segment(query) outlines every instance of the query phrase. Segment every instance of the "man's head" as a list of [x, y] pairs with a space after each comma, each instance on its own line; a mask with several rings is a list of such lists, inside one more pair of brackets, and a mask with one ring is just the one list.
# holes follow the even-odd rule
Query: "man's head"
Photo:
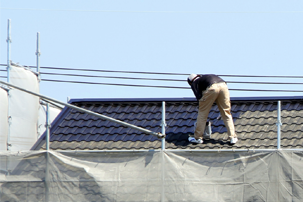
[[201, 77], [199, 75], [195, 74], [190, 74], [187, 80], [188, 84], [190, 85], [199, 77]]

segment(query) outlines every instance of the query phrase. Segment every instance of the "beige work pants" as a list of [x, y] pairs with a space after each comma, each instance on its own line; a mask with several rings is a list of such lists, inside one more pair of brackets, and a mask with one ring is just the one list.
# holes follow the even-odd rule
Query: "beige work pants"
[[212, 85], [207, 89], [203, 91], [203, 95], [202, 97], [199, 101], [199, 108], [197, 120], [197, 124], [196, 129], [194, 135], [196, 139], [203, 139], [203, 133], [205, 129], [207, 118], [213, 103], [216, 102], [217, 105], [220, 111], [221, 116], [227, 129], [227, 132], [230, 138], [235, 137], [236, 137], [234, 125], [233, 120], [231, 113], [231, 108], [229, 91], [227, 86], [226, 83], [217, 83]]

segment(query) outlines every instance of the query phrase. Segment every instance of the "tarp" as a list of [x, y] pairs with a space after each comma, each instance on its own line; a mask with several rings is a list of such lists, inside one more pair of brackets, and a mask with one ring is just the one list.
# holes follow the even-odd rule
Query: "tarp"
[[7, 160], [20, 163], [12, 172], [1, 172], [0, 177], [0, 201], [122, 201], [205, 201], [209, 202], [232, 201], [270, 201], [275, 202], [302, 201], [303, 197], [303, 159], [303, 152], [277, 150], [273, 152], [221, 152], [181, 151], [175, 152], [171, 151], [123, 152], [96, 152], [92, 151], [56, 152], [36, 151], [22, 153], [4, 152], [0, 153], [0, 163]]
[[[38, 129], [38, 138], [45, 132], [46, 128], [46, 106], [44, 104], [40, 104], [39, 109]], [[49, 122], [52, 123], [57, 116], [61, 111], [62, 110], [58, 108], [51, 105], [49, 105]]]
[[7, 142], [8, 124], [8, 95], [6, 90], [0, 87], [0, 103], [1, 101], [0, 108], [0, 151], [8, 150], [7, 149]]
[[[38, 116], [39, 102], [39, 98], [35, 96], [29, 94], [15, 89], [11, 89], [9, 95], [10, 93], [9, 104], [9, 115], [11, 118], [11, 124], [9, 128], [9, 142], [11, 146], [10, 150], [12, 151], [29, 150], [37, 140], [37, 128]], [[15, 85], [31, 91], [39, 94], [39, 85], [37, 77], [34, 73], [22, 67], [15, 66], [11, 66], [10, 75], [10, 82]]]
[[[10, 93], [10, 97], [8, 98], [6, 90], [0, 88], [0, 99], [1, 103], [0, 108], [0, 151], [4, 151], [7, 150], [7, 140], [11, 145], [10, 150], [13, 151], [29, 150], [37, 140], [45, 131], [46, 117], [46, 109], [45, 105], [39, 103], [39, 97], [11, 88]], [[39, 83], [36, 75], [30, 70], [23, 67], [12, 65], [10, 72], [10, 83], [39, 94]], [[62, 110], [58, 108], [50, 105], [49, 112], [50, 118], [50, 124]], [[9, 127], [8, 117], [11, 117], [10, 120], [11, 125]]]

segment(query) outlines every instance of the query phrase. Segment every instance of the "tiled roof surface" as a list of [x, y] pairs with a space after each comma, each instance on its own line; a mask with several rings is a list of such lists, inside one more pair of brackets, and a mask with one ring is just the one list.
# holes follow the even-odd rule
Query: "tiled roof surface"
[[[303, 144], [303, 97], [263, 97], [259, 98], [232, 98], [232, 113], [234, 120], [236, 130], [239, 140], [237, 144], [232, 146], [227, 141], [228, 136], [222, 119], [216, 119], [219, 115], [218, 107], [214, 104], [209, 114], [209, 119], [212, 123], [212, 140], [205, 140], [203, 144], [197, 145], [187, 142], [188, 135], [193, 135], [196, 118], [198, 109], [196, 100], [192, 98], [146, 99], [86, 99], [72, 100], [71, 103], [77, 106], [154, 131], [155, 132], [161, 132], [162, 107], [162, 101], [166, 102], [166, 149], [253, 149], [276, 148], [277, 144], [277, 101], [281, 100], [282, 106], [281, 147], [284, 148], [302, 148]], [[154, 136], [148, 135], [136, 130], [124, 127], [112, 122], [100, 119], [91, 115], [76, 111], [76, 110], [65, 108], [61, 113], [53, 124], [51, 129], [50, 148], [56, 150], [110, 150], [133, 149], [161, 149], [161, 140]], [[33, 149], [45, 149], [45, 142], [43, 136], [40, 140]]]

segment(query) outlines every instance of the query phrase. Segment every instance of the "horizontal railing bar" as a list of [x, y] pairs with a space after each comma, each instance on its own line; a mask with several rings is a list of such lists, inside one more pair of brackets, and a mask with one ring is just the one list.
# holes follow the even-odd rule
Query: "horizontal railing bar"
[[65, 106], [76, 110], [82, 112], [95, 116], [99, 118], [111, 121], [124, 126], [129, 127], [133, 129], [138, 130], [142, 132], [147, 134], [157, 136], [155, 137], [161, 138], [165, 137], [163, 134], [154, 132], [147, 129], [143, 128], [124, 122], [107, 116], [88, 110], [78, 107], [77, 106], [62, 102], [55, 99], [44, 96], [40, 94], [36, 93], [30, 91], [14, 85], [0, 80], [0, 84], [1, 83], [8, 86], [22, 91], [33, 95], [44, 99], [44, 101], [51, 101]]

